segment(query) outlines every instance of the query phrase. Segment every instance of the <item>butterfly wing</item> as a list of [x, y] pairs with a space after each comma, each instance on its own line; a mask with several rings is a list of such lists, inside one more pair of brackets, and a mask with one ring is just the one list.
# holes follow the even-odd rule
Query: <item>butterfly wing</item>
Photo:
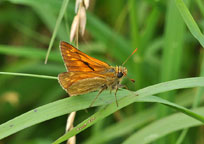
[[101, 71], [105, 71], [103, 70], [107, 69], [111, 67], [106, 63], [92, 57], [91, 57], [77, 49], [73, 46], [63, 41], [61, 42], [60, 43], [60, 47], [62, 56], [67, 69], [70, 72], [74, 72], [72, 71], [79, 72], [91, 72], [96, 71], [94, 72]]
[[101, 88], [103, 87], [101, 86], [106, 86], [107, 82], [107, 77], [106, 77], [103, 75], [96, 72], [92, 73], [94, 72], [86, 73], [88, 72], [65, 72], [60, 74], [59, 73], [58, 79], [59, 77], [59, 82], [64, 89], [65, 89], [70, 96], [73, 96], [87, 93], [93, 91], [95, 91]]

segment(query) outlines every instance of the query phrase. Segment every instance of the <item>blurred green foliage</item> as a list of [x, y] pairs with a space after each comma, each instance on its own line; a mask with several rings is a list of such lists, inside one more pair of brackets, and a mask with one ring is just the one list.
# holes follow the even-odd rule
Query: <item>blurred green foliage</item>
[[[83, 51], [92, 56], [113, 65], [120, 65], [130, 54], [137, 47], [138, 51], [126, 64], [128, 71], [128, 77], [135, 79], [135, 85], [126, 78], [123, 82], [131, 90], [137, 90], [145, 87], [151, 85], [166, 81], [182, 78], [204, 76], [203, 37], [202, 31], [204, 30], [204, 3], [200, 0], [185, 0], [186, 8], [182, 0], [115, 0], [102, 0], [104, 1], [91, 0], [87, 15], [87, 23], [85, 36], [80, 38], [79, 48]], [[66, 72], [58, 47], [60, 39], [69, 42], [69, 35], [67, 27], [70, 27], [74, 14], [75, 1], [70, 0], [66, 12], [67, 19], [63, 18], [59, 28], [57, 32], [53, 47], [49, 57], [48, 64], [44, 64], [46, 53], [57, 19], [60, 9], [62, 1], [56, 0], [5, 0], [0, 2], [0, 71], [37, 74], [55, 76], [62, 72]], [[175, 123], [174, 127], [181, 125], [175, 122], [178, 118], [171, 114], [176, 112], [172, 111], [170, 107], [161, 106], [155, 103], [134, 103], [116, 112], [112, 115], [98, 122], [92, 127], [84, 131], [77, 135], [77, 143], [107, 143], [116, 144], [131, 141], [129, 138], [138, 132], [138, 137], [143, 131], [148, 133], [148, 127], [154, 139], [153, 124], [159, 128], [159, 120], [165, 121], [166, 127], [162, 125], [162, 129], [167, 129], [166, 135], [160, 135], [154, 143], [165, 143], [174, 144], [179, 141], [188, 144], [195, 143], [200, 144], [204, 143], [204, 126], [188, 125], [189, 121], [180, 129], [168, 129], [174, 121]], [[32, 109], [66, 97], [67, 95], [61, 88], [56, 80], [0, 75], [0, 122], [1, 124]], [[65, 125], [67, 116], [61, 116], [23, 130], [0, 141], [0, 144], [47, 144], [52, 142], [64, 134]], [[203, 106], [204, 97], [204, 92], [203, 88], [195, 88], [175, 91], [161, 94], [159, 96], [172, 102], [190, 108]], [[88, 113], [83, 110], [78, 112], [75, 123], [79, 123], [98, 110], [92, 109], [88, 109]], [[181, 129], [189, 127], [196, 126], [189, 129], [187, 136], [183, 135], [180, 138]], [[108, 136], [103, 133], [104, 132], [113, 134]], [[96, 138], [101, 138], [101, 142], [98, 142]]]

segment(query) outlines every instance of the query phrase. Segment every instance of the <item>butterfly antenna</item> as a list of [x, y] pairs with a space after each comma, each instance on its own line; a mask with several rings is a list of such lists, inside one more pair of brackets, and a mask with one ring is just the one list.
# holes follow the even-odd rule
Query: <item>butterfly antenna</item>
[[135, 83], [135, 80], [130, 78], [127, 76], [126, 77], [133, 83]]
[[122, 67], [129, 59], [137, 50], [137, 47], [128, 58], [123, 62]]

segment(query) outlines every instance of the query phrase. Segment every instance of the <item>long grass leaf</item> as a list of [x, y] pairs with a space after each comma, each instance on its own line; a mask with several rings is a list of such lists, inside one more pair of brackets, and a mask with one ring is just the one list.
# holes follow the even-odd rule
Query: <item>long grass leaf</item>
[[69, 0], [63, 0], [61, 9], [60, 10], [58, 18], [56, 22], [56, 23], [53, 34], [51, 38], [50, 42], [46, 56], [45, 61], [45, 65], [47, 63], [50, 52], [55, 39], [56, 35], [57, 32], [63, 17], [67, 7]]
[[199, 28], [197, 24], [192, 16], [190, 12], [183, 1], [184, 0], [175, 0], [176, 2], [177, 7], [183, 19], [191, 33], [199, 42], [202, 46], [203, 48], [204, 46], [204, 36], [200, 29]]
[[[139, 130], [139, 131], [132, 135], [125, 141], [124, 140], [123, 144], [131, 144], [135, 142], [136, 141], [140, 144], [145, 144], [150, 143], [172, 132], [174, 132], [182, 129], [188, 127], [192, 127], [202, 125], [202, 123], [196, 120], [192, 119], [192, 118], [180, 113], [178, 113], [166, 117], [156, 121]], [[196, 110], [194, 111], [197, 113], [204, 116], [204, 107], [202, 107]]]

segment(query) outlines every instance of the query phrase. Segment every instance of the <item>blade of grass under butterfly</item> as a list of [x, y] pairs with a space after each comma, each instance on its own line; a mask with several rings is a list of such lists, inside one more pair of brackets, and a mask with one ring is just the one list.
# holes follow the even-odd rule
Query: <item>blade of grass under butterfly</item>
[[[114, 105], [113, 105], [109, 107], [104, 109], [104, 111], [98, 113], [98, 112], [88, 119], [78, 125], [78, 127], [77, 127], [71, 131], [67, 133], [58, 139], [56, 142], [57, 143], [61, 142], [78, 133], [82, 131], [82, 128], [84, 131], [84, 127], [88, 127], [95, 123], [96, 121], [102, 119], [104, 115], [104, 117], [105, 117], [121, 108], [125, 106], [130, 102], [130, 103], [134, 101], [133, 99], [137, 99], [137, 100], [135, 101], [140, 102], [142, 101], [137, 101], [138, 99], [137, 98], [139, 97], [132, 95], [131, 99], [130, 97], [127, 98], [127, 94], [123, 99], [123, 101], [125, 103], [120, 102], [118, 109], [116, 106], [114, 110]], [[162, 90], [161, 90], [166, 88], [170, 86], [169, 84], [167, 87], [163, 86], [165, 85], [161, 86], [158, 84], [155, 88], [153, 85], [154, 89], [153, 91], [149, 90], [151, 89], [151, 86], [143, 89], [136, 92], [138, 94], [143, 98], [142, 96], [146, 96], [146, 94], [143, 95], [142, 93], [145, 91], [149, 94], [156, 94], [153, 92], [156, 92], [157, 94], [157, 89], [156, 87], [158, 86], [160, 92], [164, 91]], [[177, 105], [175, 106], [176, 105], [172, 103], [170, 104], [165, 103], [165, 100], [162, 100], [162, 102], [160, 101], [162, 103], [170, 106], [180, 110], [185, 113], [190, 115], [194, 117], [194, 116], [198, 118], [203, 122], [204, 122], [204, 120], [202, 116], [198, 116], [196, 113], [195, 115], [190, 112], [189, 110]], [[177, 86], [175, 85], [173, 86], [172, 84], [172, 87], [176, 86], [177, 88], [178, 84]], [[187, 84], [187, 83], [183, 81], [184, 83]], [[158, 98], [154, 98], [152, 99], [156, 99]], [[106, 109], [111, 108], [108, 110]], [[93, 120], [95, 122], [92, 122]], [[203, 77], [202, 79], [204, 79]], [[202, 83], [204, 83], [203, 81]], [[91, 122], [89, 122], [90, 120]], [[125, 99], [126, 98], [128, 99]]]
[[[83, 109], [88, 108], [90, 104], [90, 101], [95, 97], [96, 93], [90, 93], [88, 94], [64, 99], [45, 105], [32, 110], [17, 117], [5, 123], [0, 125], [0, 139], [10, 135], [30, 126], [34, 125], [47, 120], [69, 113], [73, 111], [77, 111]], [[113, 104], [109, 106], [111, 111], [108, 110], [106, 114], [113, 112], [127, 105], [136, 101], [145, 102], [146, 101], [152, 102], [156, 102], [157, 100], [154, 96], [154, 98], [149, 97], [149, 98], [144, 96], [147, 96], [157, 94], [159, 93], [177, 89], [195, 87], [204, 86], [204, 78], [202, 77], [198, 77], [194, 78], [189, 78], [176, 80], [162, 83], [150, 86], [143, 89], [139, 90], [135, 93], [125, 90], [119, 91], [117, 95], [118, 99], [121, 99], [119, 107], [116, 107], [115, 103], [114, 94], [110, 95], [108, 91], [106, 91], [100, 95], [101, 100], [102, 99], [106, 101], [102, 101], [98, 98], [94, 104], [94, 106], [96, 106], [114, 102]], [[193, 117], [204, 121], [204, 119], [200, 116], [194, 113], [193, 112], [192, 117]], [[141, 96], [135, 96], [136, 93], [140, 95]], [[186, 112], [190, 113], [192, 112], [188, 110]], [[163, 100], [165, 104], [165, 102], [167, 101]], [[185, 108], [184, 111], [186, 110]]]
[[138, 96], [134, 95], [138, 92], [127, 95], [119, 100], [119, 107], [117, 107], [116, 108], [115, 103], [109, 104], [111, 105], [106, 106], [88, 118], [79, 124], [70, 131], [69, 131], [65, 134], [56, 140], [53, 144], [58, 144], [64, 141], [86, 129], [97, 122], [98, 121], [106, 117], [120, 109], [134, 102], [153, 102], [160, 103], [164, 105], [168, 106], [182, 112], [187, 115], [191, 117], [196, 119], [195, 121], [199, 120], [200, 122], [199, 121], [200, 125], [202, 122], [204, 125], [204, 116], [200, 114], [194, 112], [176, 104], [170, 102], [166, 100], [162, 99], [158, 97], [152, 96]]
[[[126, 136], [131, 133], [138, 130], [139, 127], [140, 129], [143, 125], [156, 119], [157, 111], [157, 106], [156, 105], [149, 107], [149, 108], [127, 117], [124, 119], [116, 123], [114, 123], [106, 128], [103, 126], [103, 129], [97, 133], [96, 132], [87, 139], [84, 143], [88, 144], [93, 143], [100, 143], [98, 142], [108, 143], [108, 142], [120, 137], [125, 136]], [[191, 105], [194, 97], [194, 90], [188, 90], [176, 96], [176, 104], [186, 107]], [[202, 99], [202, 103], [204, 100], [204, 96]], [[95, 127], [98, 123], [97, 123], [93, 126]], [[118, 130], [122, 129], [122, 131], [118, 131]], [[184, 100], [185, 98], [185, 102]]]

